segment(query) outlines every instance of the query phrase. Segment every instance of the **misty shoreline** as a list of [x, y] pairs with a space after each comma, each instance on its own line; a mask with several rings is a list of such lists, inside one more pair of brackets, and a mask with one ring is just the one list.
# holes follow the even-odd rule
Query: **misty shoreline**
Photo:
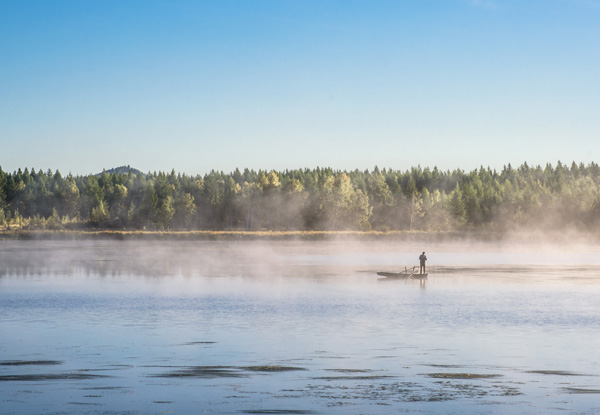
[[431, 243], [458, 242], [507, 242], [536, 243], [542, 241], [546, 243], [569, 244], [576, 240], [580, 243], [600, 243], [600, 237], [576, 232], [555, 231], [533, 232], [487, 231], [477, 230], [449, 231], [242, 231], [238, 230], [222, 231], [150, 231], [98, 230], [1, 230], [0, 235], [0, 240], [122, 240], [210, 241], [353, 241], [426, 242]]

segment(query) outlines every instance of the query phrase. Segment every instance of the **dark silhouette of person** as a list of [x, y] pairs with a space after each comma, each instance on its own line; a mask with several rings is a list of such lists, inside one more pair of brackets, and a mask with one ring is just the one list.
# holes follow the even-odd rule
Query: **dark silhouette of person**
[[426, 273], [426, 264], [427, 258], [425, 254], [425, 252], [424, 252], [419, 256], [420, 266], [420, 274], [422, 274]]

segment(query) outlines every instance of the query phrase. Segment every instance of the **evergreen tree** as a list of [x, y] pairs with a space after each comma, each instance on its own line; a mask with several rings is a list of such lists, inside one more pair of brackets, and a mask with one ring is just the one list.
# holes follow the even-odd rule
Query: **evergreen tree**
[[459, 185], [457, 183], [456, 187], [452, 193], [450, 199], [450, 210], [453, 215], [455, 220], [458, 225], [463, 225], [468, 222], [468, 217], [466, 208], [465, 203], [463, 199], [463, 195]]
[[92, 225], [96, 227], [103, 227], [108, 225], [110, 220], [110, 215], [107, 209], [103, 200], [100, 200], [96, 206], [92, 208], [90, 215], [89, 220]]

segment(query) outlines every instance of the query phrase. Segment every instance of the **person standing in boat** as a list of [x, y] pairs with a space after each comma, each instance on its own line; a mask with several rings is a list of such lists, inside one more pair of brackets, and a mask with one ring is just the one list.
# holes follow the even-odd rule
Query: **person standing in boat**
[[420, 265], [420, 274], [422, 274], [426, 273], [426, 264], [427, 258], [424, 251], [419, 257]]

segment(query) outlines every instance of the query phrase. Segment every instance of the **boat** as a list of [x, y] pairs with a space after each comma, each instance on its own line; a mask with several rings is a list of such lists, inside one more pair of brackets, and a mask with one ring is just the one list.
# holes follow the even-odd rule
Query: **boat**
[[420, 268], [415, 266], [410, 269], [405, 267], [404, 271], [398, 272], [377, 272], [377, 275], [385, 277], [387, 279], [423, 279], [427, 278], [428, 274], [426, 273], [419, 273], [417, 268]]
[[377, 275], [385, 277], [389, 279], [422, 279], [427, 278], [428, 274], [429, 273], [418, 274], [420, 273], [409, 273], [401, 272], [397, 273], [389, 272], [377, 272]]

